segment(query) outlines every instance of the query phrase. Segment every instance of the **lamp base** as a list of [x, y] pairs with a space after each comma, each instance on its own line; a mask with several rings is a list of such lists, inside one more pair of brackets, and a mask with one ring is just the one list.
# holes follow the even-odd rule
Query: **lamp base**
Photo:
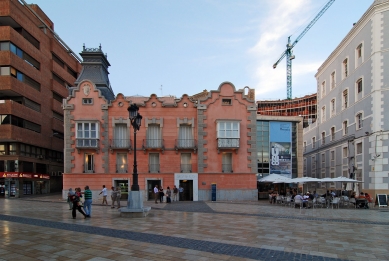
[[119, 209], [121, 217], [138, 218], [142, 217], [146, 217], [151, 209], [151, 207], [143, 207], [143, 201], [142, 192], [140, 191], [129, 191], [128, 198], [127, 208], [121, 208]]

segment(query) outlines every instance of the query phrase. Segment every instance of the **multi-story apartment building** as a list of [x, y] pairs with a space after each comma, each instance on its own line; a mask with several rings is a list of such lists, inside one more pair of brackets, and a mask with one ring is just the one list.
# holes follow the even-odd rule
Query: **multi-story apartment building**
[[303, 117], [303, 127], [306, 127], [316, 121], [317, 111], [317, 94], [306, 95], [303, 97], [291, 99], [277, 100], [263, 100], [257, 101], [258, 114], [262, 115], [277, 116], [298, 116]]
[[[389, 17], [389, 0], [376, 0], [364, 14], [321, 66], [316, 75], [317, 83], [318, 119], [315, 123], [304, 129], [304, 175], [319, 178], [345, 176], [358, 179], [361, 183], [352, 187], [347, 188], [374, 194], [389, 194], [389, 176], [388, 154], [389, 142], [388, 136], [389, 126], [389, 80], [388, 76], [389, 68], [387, 49], [389, 45], [388, 31]], [[331, 188], [344, 189], [344, 184], [321, 184], [323, 188], [330, 186]]]
[[12, 197], [20, 197], [27, 194], [41, 194], [62, 190], [63, 154], [63, 119], [62, 100], [69, 95], [66, 86], [73, 85], [81, 69], [79, 58], [73, 53], [54, 31], [54, 24], [37, 5], [26, 5], [24, 1], [0, 0], [0, 190], [0, 194]]

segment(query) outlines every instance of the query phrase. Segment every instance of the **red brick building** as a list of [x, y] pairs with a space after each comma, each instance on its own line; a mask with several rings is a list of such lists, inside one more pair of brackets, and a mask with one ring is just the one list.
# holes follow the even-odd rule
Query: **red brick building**
[[80, 60], [54, 32], [54, 24], [42, 11], [37, 5], [23, 5], [20, 1], [0, 0], [0, 191], [2, 196], [20, 197], [27, 194], [42, 194], [62, 190], [63, 154], [63, 119], [62, 100], [69, 95], [66, 86], [73, 85], [81, 69]]
[[[95, 200], [102, 187], [120, 186], [123, 192], [127, 192], [133, 183], [134, 143], [134, 136], [127, 109], [132, 104], [136, 104], [142, 117], [141, 127], [137, 133], [136, 151], [139, 186], [145, 200], [153, 199], [153, 187], [158, 184], [164, 188], [176, 186], [185, 188], [181, 200], [211, 200], [211, 185], [216, 183], [218, 200], [257, 200], [255, 137], [256, 129], [256, 108], [254, 100], [254, 91], [248, 88], [237, 90], [232, 83], [224, 82], [216, 90], [192, 96], [184, 95], [180, 98], [170, 97], [157, 97], [154, 93], [148, 97], [127, 97], [119, 93], [115, 98], [108, 79], [108, 62], [101, 49], [84, 48], [81, 55], [84, 59], [82, 72], [77, 80], [77, 86], [70, 89], [71, 94], [64, 103], [65, 117], [65, 150], [64, 197], [69, 188], [89, 186], [93, 192]], [[89, 61], [93, 56], [94, 66], [89, 66]]]

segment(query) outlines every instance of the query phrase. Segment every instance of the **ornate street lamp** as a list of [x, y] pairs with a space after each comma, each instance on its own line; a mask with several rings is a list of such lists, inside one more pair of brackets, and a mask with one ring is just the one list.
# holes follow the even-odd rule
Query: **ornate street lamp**
[[132, 105], [128, 107], [129, 114], [129, 118], [133, 127], [134, 131], [134, 156], [133, 175], [133, 182], [131, 187], [131, 191], [139, 191], [138, 176], [137, 170], [136, 149], [136, 132], [140, 129], [142, 117], [138, 112], [139, 111], [139, 107], [137, 105], [133, 104]]

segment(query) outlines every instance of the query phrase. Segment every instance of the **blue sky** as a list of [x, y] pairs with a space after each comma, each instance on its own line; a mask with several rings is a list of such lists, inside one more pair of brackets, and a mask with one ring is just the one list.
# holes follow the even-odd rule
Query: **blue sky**
[[[148, 96], [154, 93], [159, 96], [173, 95], [180, 98], [183, 94], [193, 95], [204, 90], [216, 90], [223, 81], [231, 81], [237, 89], [247, 86], [256, 89], [256, 100], [271, 99], [285, 99], [287, 95], [286, 88], [286, 62], [284, 58], [275, 70], [271, 66], [278, 60], [285, 48], [289, 35], [293, 42], [329, 0], [145, 0], [26, 0], [27, 3], [38, 4], [54, 23], [54, 30], [76, 54], [81, 53], [84, 42], [87, 48], [94, 48], [102, 45], [103, 52], [108, 54], [110, 79], [115, 94]], [[335, 48], [373, 2], [373, 0], [336, 0], [332, 5], [293, 49], [295, 57], [292, 67], [292, 97], [299, 97], [316, 92], [316, 80], [314, 76], [318, 68]]]

